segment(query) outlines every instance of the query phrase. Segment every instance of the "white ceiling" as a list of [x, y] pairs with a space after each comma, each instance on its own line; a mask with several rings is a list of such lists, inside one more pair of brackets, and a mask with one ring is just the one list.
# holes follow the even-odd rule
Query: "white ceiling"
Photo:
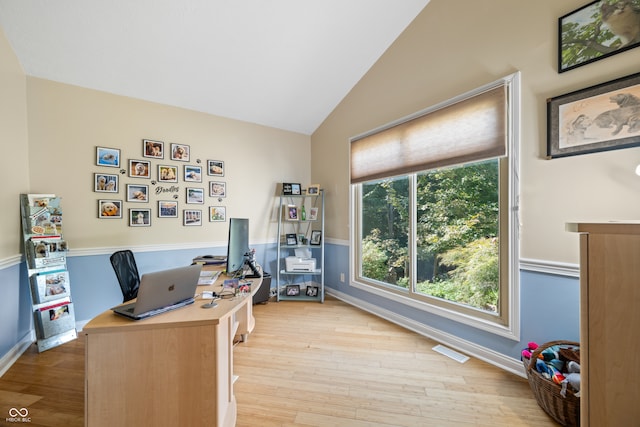
[[27, 75], [260, 124], [310, 135], [314, 131], [430, 0], [55, 0], [0, 0], [0, 24]]

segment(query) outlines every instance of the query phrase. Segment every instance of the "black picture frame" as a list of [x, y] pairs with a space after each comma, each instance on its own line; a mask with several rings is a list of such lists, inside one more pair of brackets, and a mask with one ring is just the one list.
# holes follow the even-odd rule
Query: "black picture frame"
[[300, 294], [300, 286], [298, 285], [287, 285], [285, 291], [287, 296], [299, 296]]
[[[630, 0], [623, 9], [618, 7], [619, 2], [611, 0], [595, 0], [559, 18], [558, 23], [558, 72], [562, 73], [634, 48], [640, 45], [640, 28], [625, 28], [622, 23], [616, 25], [610, 17], [615, 16], [618, 23], [626, 13], [631, 17], [635, 14], [634, 7], [640, 7], [640, 0]], [[623, 34], [632, 34], [635, 38], [628, 40]]]
[[322, 231], [320, 230], [312, 230], [310, 239], [309, 244], [312, 245], [317, 245], [315, 246], [321, 245], [322, 237]]
[[287, 234], [286, 235], [286, 244], [289, 246], [296, 246], [298, 242], [297, 239], [297, 235], [294, 233], [289, 233]]
[[299, 183], [283, 183], [283, 185], [282, 189], [283, 195], [301, 195], [302, 193], [301, 184]]
[[307, 286], [306, 288], [305, 295], [308, 297], [317, 297], [319, 293], [319, 287], [315, 286]]
[[547, 100], [547, 159], [633, 147], [640, 145], [640, 73], [631, 75], [552, 98]]

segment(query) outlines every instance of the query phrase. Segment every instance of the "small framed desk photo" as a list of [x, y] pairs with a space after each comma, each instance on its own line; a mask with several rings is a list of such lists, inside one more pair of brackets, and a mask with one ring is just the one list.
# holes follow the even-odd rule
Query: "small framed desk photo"
[[308, 186], [307, 191], [307, 195], [318, 195], [320, 191], [320, 186], [317, 184], [312, 184]]

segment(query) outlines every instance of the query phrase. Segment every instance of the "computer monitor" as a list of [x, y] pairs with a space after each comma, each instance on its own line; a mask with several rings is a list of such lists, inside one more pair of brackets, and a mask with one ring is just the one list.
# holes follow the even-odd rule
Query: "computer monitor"
[[245, 218], [230, 218], [228, 238], [227, 260], [226, 269], [227, 275], [241, 275], [243, 271], [245, 262], [245, 256], [250, 252], [249, 243], [249, 220]]

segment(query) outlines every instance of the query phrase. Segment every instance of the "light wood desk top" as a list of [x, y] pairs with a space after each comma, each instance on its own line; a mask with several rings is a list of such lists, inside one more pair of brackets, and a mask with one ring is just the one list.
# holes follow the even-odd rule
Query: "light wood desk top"
[[[197, 286], [195, 303], [168, 312], [141, 320], [132, 320], [115, 314], [109, 309], [95, 317], [82, 328], [84, 333], [112, 332], [113, 328], [144, 329], [159, 327], [163, 328], [167, 327], [194, 326], [201, 324], [219, 323], [221, 319], [234, 313], [243, 307], [248, 299], [248, 304], [252, 304], [252, 297], [257, 291], [262, 283], [262, 278], [245, 279], [251, 283], [251, 292], [241, 296], [216, 300], [218, 306], [213, 308], [202, 308], [203, 304], [210, 301], [201, 297], [203, 291], [213, 291], [217, 293], [221, 293], [223, 281], [228, 278], [223, 272], [213, 285]], [[219, 270], [221, 267], [204, 266], [202, 270]]]

